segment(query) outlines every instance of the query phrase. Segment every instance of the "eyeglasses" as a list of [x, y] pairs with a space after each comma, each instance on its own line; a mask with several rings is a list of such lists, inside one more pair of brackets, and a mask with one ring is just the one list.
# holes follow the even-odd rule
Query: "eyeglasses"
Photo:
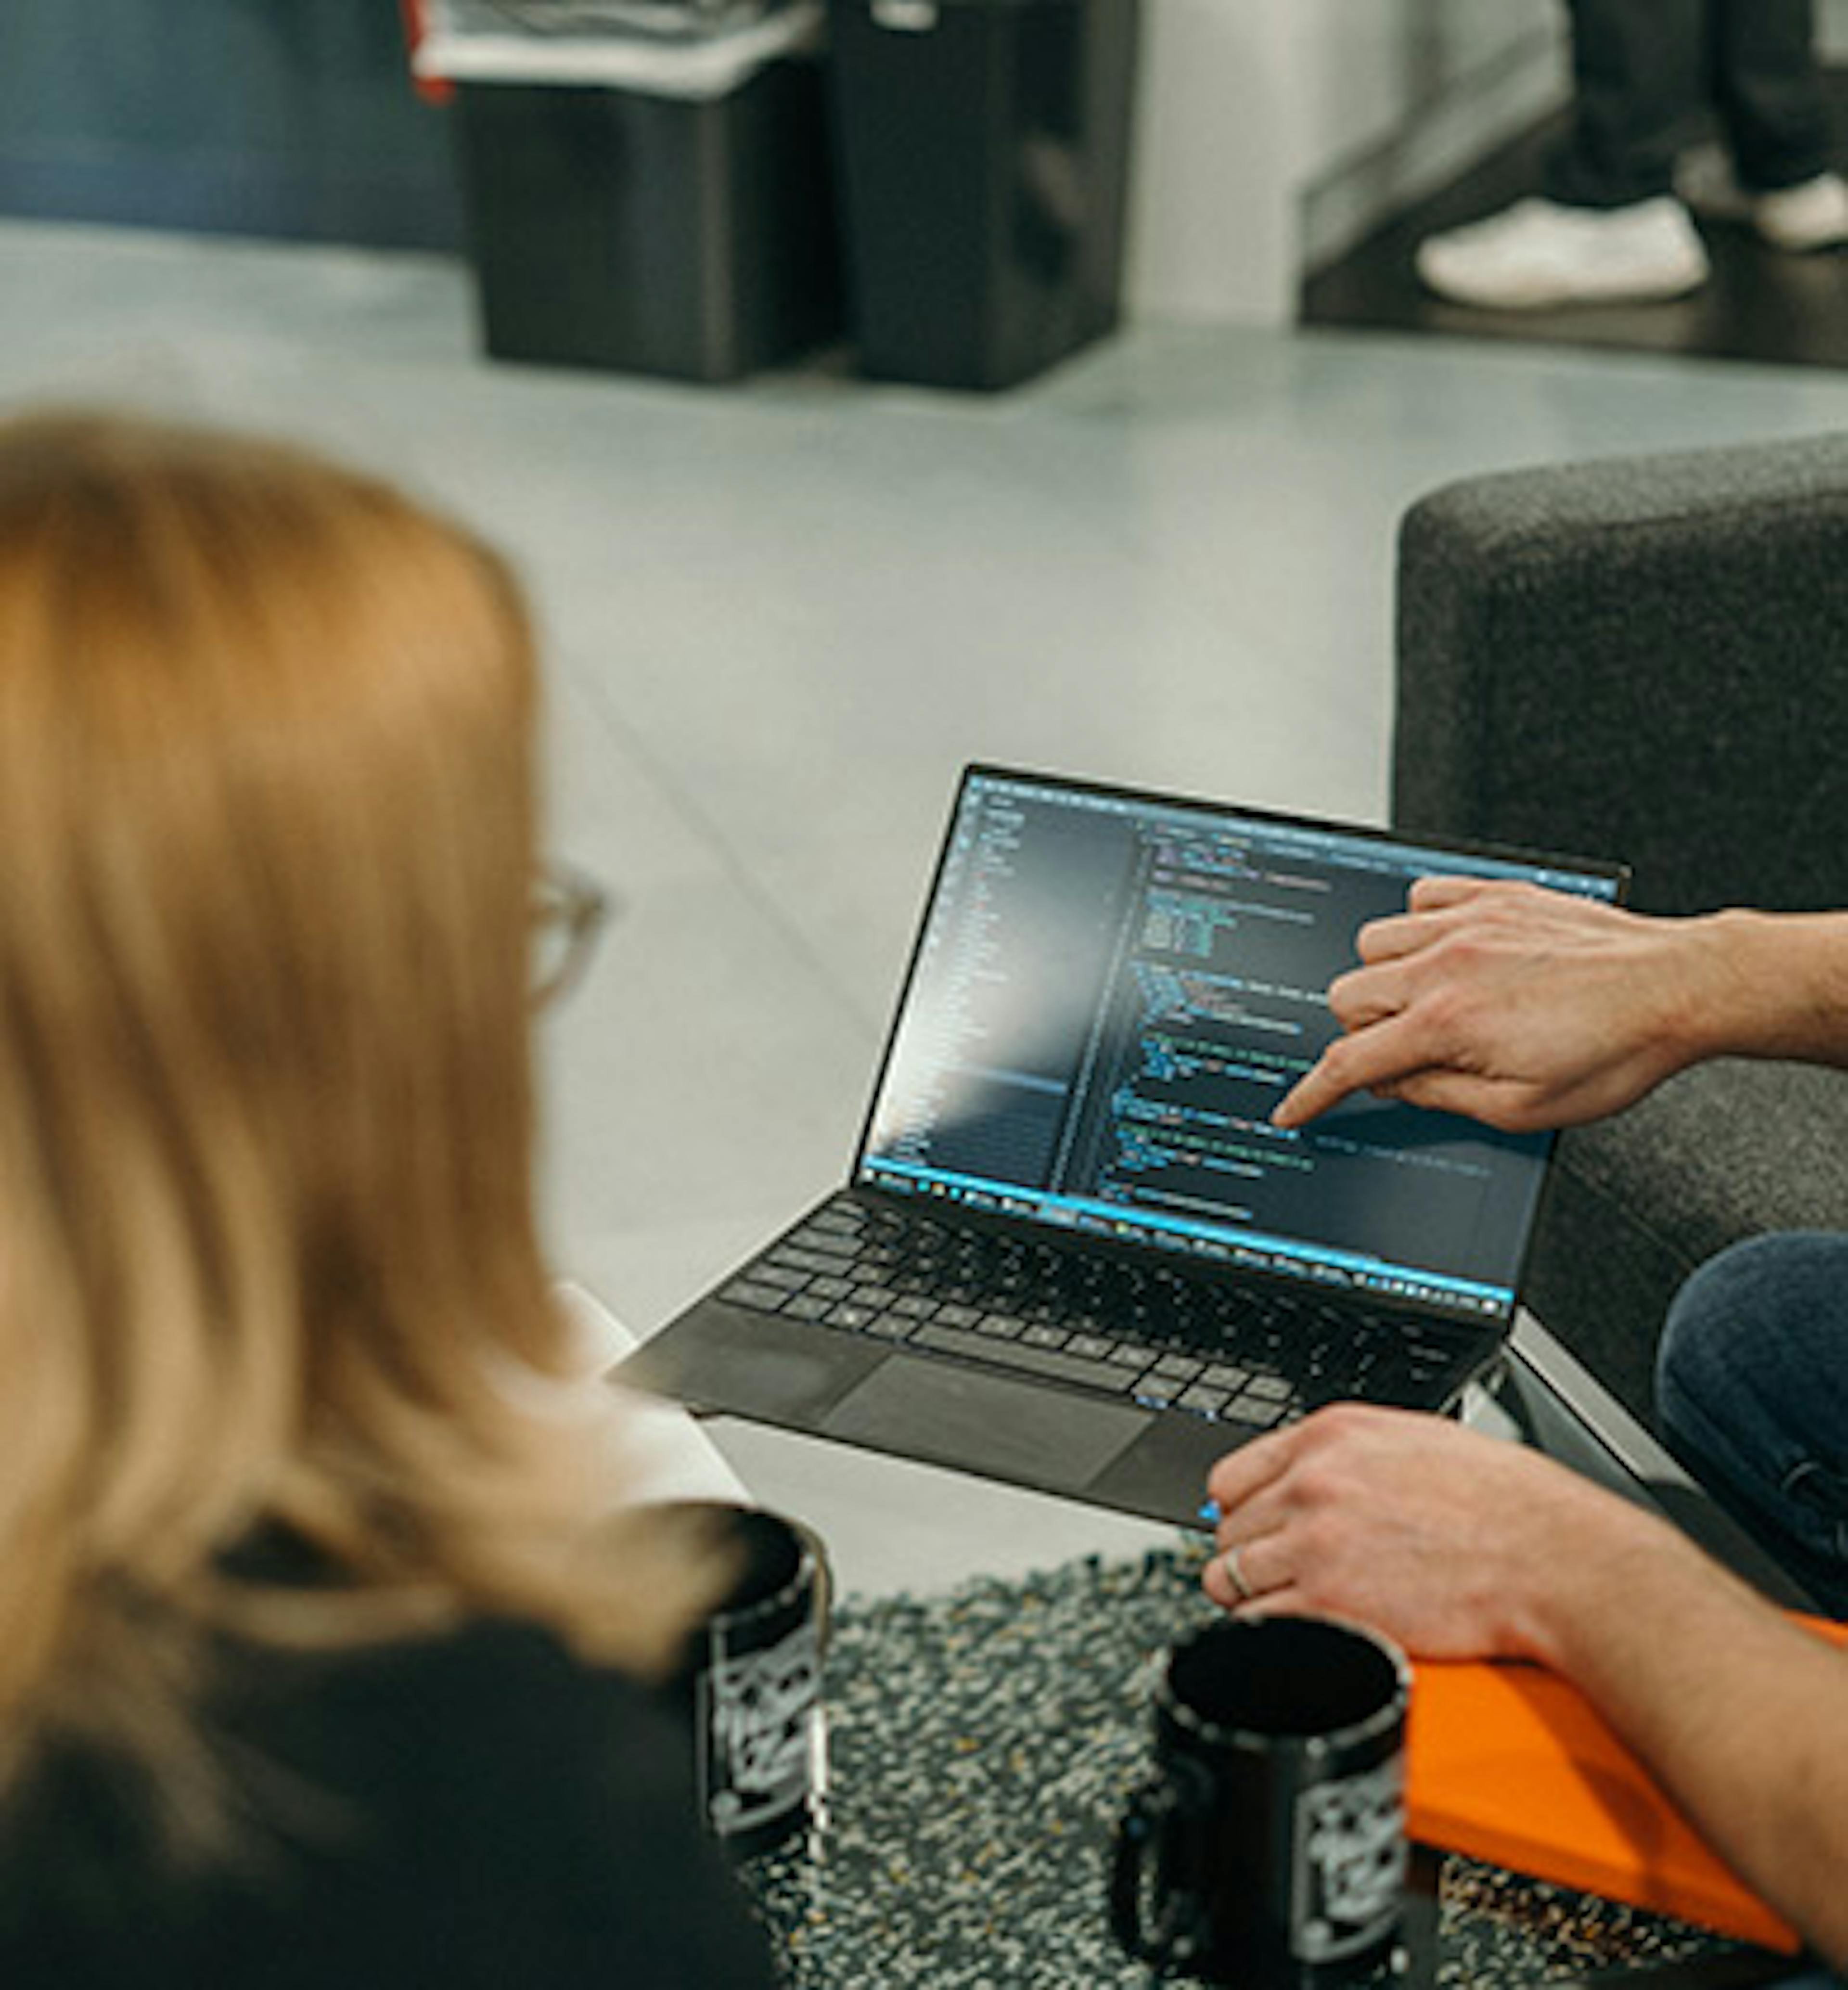
[[569, 992], [586, 966], [600, 932], [613, 911], [610, 894], [586, 873], [554, 860], [535, 877], [533, 891], [531, 1000], [535, 1009], [552, 1003]]

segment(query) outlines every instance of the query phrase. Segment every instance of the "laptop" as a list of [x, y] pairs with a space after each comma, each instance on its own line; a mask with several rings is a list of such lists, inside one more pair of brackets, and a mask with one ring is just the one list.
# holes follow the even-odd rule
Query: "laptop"
[[1191, 1526], [1207, 1523], [1203, 1481], [1220, 1455], [1337, 1397], [1446, 1411], [1496, 1363], [1511, 1328], [1551, 1146], [1551, 1136], [1510, 1133], [1362, 1095], [1291, 1134], [1269, 1125], [1272, 1108], [1337, 1032], [1323, 991], [1354, 961], [1357, 928], [1403, 908], [1411, 882], [1431, 872], [1517, 880], [1615, 902], [1626, 885], [1622, 867], [1513, 854], [980, 764], [963, 773], [861, 1135], [843, 1186], [645, 1343], [621, 1369], [625, 1379], [709, 1413], [729, 1413]]

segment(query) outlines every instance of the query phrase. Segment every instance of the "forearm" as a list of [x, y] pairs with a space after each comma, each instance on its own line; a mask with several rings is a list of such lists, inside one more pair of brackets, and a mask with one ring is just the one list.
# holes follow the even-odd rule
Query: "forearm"
[[1848, 1065], [1848, 914], [1769, 914], [1736, 910], [1681, 923], [1685, 946], [1699, 968], [1684, 979], [1685, 998], [1669, 1027], [1683, 1041], [1687, 1061], [1726, 1054]]
[[1609, 1514], [1565, 1537], [1558, 1566], [1537, 1586], [1528, 1628], [1536, 1655], [1576, 1682], [1654, 1772], [1715, 1849], [1833, 1962], [1848, 1956], [1848, 1657], [1795, 1626], [1660, 1523], [1628, 1510], [1614, 1523]]

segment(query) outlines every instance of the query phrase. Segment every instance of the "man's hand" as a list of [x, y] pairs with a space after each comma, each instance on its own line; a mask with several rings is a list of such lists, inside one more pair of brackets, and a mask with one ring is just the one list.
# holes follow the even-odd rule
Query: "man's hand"
[[1727, 1862], [1840, 1966], [1848, 1956], [1848, 1655], [1801, 1631], [1660, 1519], [1531, 1451], [1436, 1418], [1344, 1404], [1253, 1442], [1219, 1461], [1208, 1482], [1222, 1515], [1204, 1586], [1216, 1603], [1243, 1616], [1303, 1613], [1351, 1618], [1384, 1632], [1418, 1658], [1519, 1657], [1537, 1660], [1576, 1683]]
[[[1348, 1404], [1335, 1406], [1227, 1455], [1210, 1475], [1208, 1489], [1221, 1510], [1217, 1556], [1203, 1577], [1208, 1595], [1224, 1607], [1242, 1613], [1320, 1614], [1352, 1618], [1379, 1628], [1424, 1656], [1547, 1656], [1551, 1645], [1547, 1577], [1577, 1551], [1609, 1560], [1640, 1528], [1646, 1553], [1656, 1524], [1534, 1452], [1432, 1416]], [[1237, 1581], [1225, 1553], [1235, 1550]]]
[[1429, 877], [1412, 887], [1408, 912], [1364, 925], [1356, 941], [1363, 964], [1330, 985], [1329, 1004], [1344, 1031], [1278, 1106], [1272, 1119], [1280, 1128], [1296, 1128], [1358, 1090], [1468, 1116], [1513, 1131], [1564, 1126], [1597, 1118], [1625, 1107], [1700, 1054], [1733, 975], [1714, 920], [1648, 919], [1600, 902], [1520, 884]]

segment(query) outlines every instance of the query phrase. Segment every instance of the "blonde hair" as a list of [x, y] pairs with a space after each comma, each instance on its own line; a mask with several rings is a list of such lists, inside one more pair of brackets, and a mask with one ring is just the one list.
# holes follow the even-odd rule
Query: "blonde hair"
[[[0, 1791], [47, 1737], [76, 1734], [145, 1764], [166, 1788], [201, 1792], [202, 1657], [220, 1632], [286, 1645], [335, 1644], [503, 1612], [550, 1624], [584, 1656], [644, 1669], [668, 1651], [694, 1598], [693, 1580], [641, 1530], [616, 1554], [596, 1525], [597, 1461], [509, 1381], [566, 1363], [530, 1201], [534, 1106], [527, 1041], [535, 826], [535, 670], [526, 613], [506, 566], [471, 537], [378, 482], [273, 443], [122, 418], [70, 413], [0, 423]], [[343, 1581], [267, 1591], [233, 1574], [227, 1553], [271, 1523], [304, 1540]]]

